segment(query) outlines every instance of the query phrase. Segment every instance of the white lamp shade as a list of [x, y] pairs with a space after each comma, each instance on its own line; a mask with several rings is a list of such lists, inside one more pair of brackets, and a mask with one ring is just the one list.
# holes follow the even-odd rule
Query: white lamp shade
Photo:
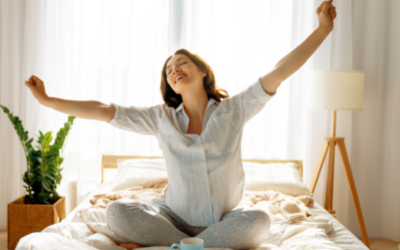
[[363, 106], [364, 86], [364, 72], [355, 70], [310, 70], [310, 93], [309, 108], [314, 109], [348, 110], [362, 110]]

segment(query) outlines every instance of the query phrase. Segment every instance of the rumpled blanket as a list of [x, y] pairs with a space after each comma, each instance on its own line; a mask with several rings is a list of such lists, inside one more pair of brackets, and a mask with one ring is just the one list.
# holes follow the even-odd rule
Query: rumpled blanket
[[91, 208], [107, 208], [108, 204], [113, 201], [124, 198], [139, 199], [150, 201], [155, 198], [161, 195], [166, 193], [167, 188], [168, 178], [154, 178], [144, 183], [143, 186], [137, 186], [109, 193], [101, 194], [94, 195], [90, 202], [94, 206]]
[[263, 191], [249, 191], [245, 190], [243, 194], [241, 202], [239, 203], [238, 207], [247, 206], [253, 207], [262, 203], [270, 202], [268, 208], [270, 212], [275, 215], [280, 213], [289, 221], [293, 222], [299, 219], [303, 219], [309, 217], [313, 217], [314, 215], [308, 207], [314, 207], [314, 201], [312, 197], [308, 196], [299, 196], [295, 197], [283, 194], [280, 192], [271, 190]]
[[[293, 222], [300, 219], [304, 219], [308, 217], [313, 217], [314, 215], [307, 207], [314, 207], [314, 201], [312, 197], [308, 196], [299, 196], [295, 197], [283, 194], [277, 191], [270, 190], [264, 191], [250, 191], [244, 190], [241, 201], [236, 207], [240, 207], [248, 206], [253, 207], [268, 202], [269, 204], [268, 208], [270, 213], [275, 215], [281, 213], [288, 221]], [[114, 192], [94, 195], [90, 202], [94, 206], [91, 208], [100, 208], [104, 209], [107, 208], [108, 204], [113, 201], [124, 198], [139, 199], [149, 201], [161, 195], [166, 193], [168, 180], [167, 178], [151, 179], [142, 186], [137, 186]]]
[[[311, 249], [344, 250], [329, 239], [328, 234], [333, 231], [333, 224], [329, 215], [318, 213], [318, 209], [314, 205], [314, 201], [311, 197], [305, 196], [292, 197], [272, 190], [264, 191], [251, 191], [245, 190], [241, 200], [237, 207], [257, 207], [269, 213], [271, 220], [270, 232], [264, 242], [254, 250], [290, 250], [295, 249], [304, 250]], [[100, 250], [123, 249], [117, 246], [127, 241], [109, 229], [107, 222], [106, 208], [111, 201], [123, 198], [130, 198], [141, 199], [150, 201], [168, 190], [167, 179], [158, 179], [147, 182], [142, 186], [133, 187], [121, 190], [104, 191], [105, 193], [92, 196], [89, 204], [77, 211], [77, 215], [86, 223], [66, 222], [58, 223], [48, 227], [40, 233], [34, 233], [24, 237], [20, 241], [20, 249], [54, 249], [55, 243], [58, 249], [85, 249], [89, 250], [96, 249]], [[170, 246], [147, 247], [151, 250], [168, 250]], [[212, 248], [216, 250], [224, 250], [228, 248]], [[350, 248], [360, 250], [365, 248]]]

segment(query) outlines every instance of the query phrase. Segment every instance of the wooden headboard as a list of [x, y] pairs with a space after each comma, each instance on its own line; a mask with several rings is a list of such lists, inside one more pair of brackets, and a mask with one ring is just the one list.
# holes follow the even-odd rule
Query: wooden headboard
[[[117, 163], [117, 159], [156, 159], [165, 158], [161, 156], [144, 156], [122, 155], [104, 155], [103, 153], [102, 162], [101, 183], [103, 183], [104, 179], [104, 169], [113, 169], [113, 168], [117, 169], [118, 167]], [[302, 160], [277, 160], [257, 159], [242, 159], [243, 162], [250, 162], [266, 164], [267, 163], [286, 163], [290, 162], [295, 163], [298, 165], [298, 169], [300, 173], [300, 176], [303, 177], [303, 173]]]

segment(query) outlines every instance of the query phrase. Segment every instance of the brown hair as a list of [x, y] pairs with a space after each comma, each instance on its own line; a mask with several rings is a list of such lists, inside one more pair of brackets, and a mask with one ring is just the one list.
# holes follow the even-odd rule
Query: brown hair
[[[208, 98], [213, 98], [219, 103], [221, 102], [221, 98], [225, 98], [230, 97], [226, 90], [220, 88], [216, 85], [215, 80], [214, 74], [211, 68], [206, 61], [196, 54], [192, 53], [185, 49], [179, 49], [173, 54], [176, 55], [181, 54], [185, 55], [198, 67], [200, 71], [205, 72], [207, 74], [203, 79], [203, 84], [204, 88], [207, 93]], [[183, 102], [182, 98], [180, 94], [176, 94], [174, 90], [170, 87], [167, 81], [167, 76], [166, 71], [167, 63], [172, 57], [172, 55], [168, 57], [163, 66], [161, 74], [161, 82], [160, 89], [164, 101], [167, 106], [176, 108]]]

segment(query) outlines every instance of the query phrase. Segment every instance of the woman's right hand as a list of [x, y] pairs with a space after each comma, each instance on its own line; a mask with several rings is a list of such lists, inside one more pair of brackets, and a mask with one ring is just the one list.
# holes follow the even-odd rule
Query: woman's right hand
[[49, 98], [47, 94], [46, 93], [44, 82], [36, 76], [34, 75], [32, 75], [29, 79], [28, 81], [25, 81], [25, 85], [30, 89], [33, 95], [39, 102], [39, 103], [43, 103], [47, 98]]

